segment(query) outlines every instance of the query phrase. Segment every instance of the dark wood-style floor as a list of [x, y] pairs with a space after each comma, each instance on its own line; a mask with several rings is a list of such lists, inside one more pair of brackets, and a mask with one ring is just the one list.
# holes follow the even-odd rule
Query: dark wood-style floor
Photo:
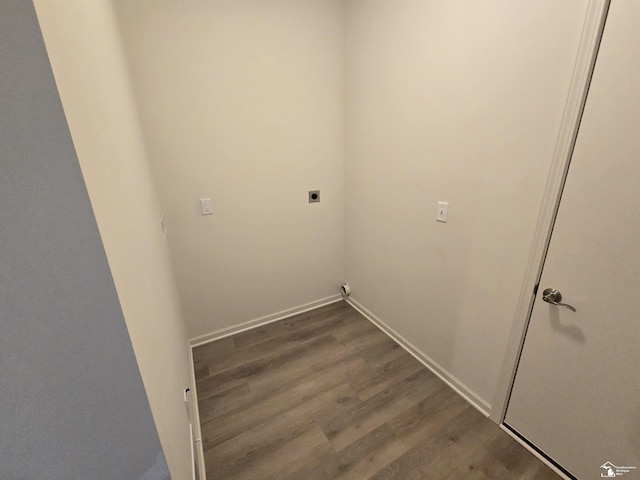
[[456, 479], [559, 479], [556, 475], [346, 303], [341, 302], [207, 344], [194, 350], [198, 400], [208, 480], [278, 480], [377, 479], [381, 480]]

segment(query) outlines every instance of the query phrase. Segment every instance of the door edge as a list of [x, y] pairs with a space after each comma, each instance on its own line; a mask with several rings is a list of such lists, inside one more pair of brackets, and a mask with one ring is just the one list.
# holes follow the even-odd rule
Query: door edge
[[573, 151], [586, 101], [611, 0], [589, 0], [571, 81], [549, 173], [525, 272], [503, 363], [489, 418], [504, 429], [503, 424], [533, 304], [538, 283], [542, 270]]
[[521, 445], [564, 480], [578, 480], [573, 475], [556, 462], [549, 456], [516, 430], [505, 422], [500, 425], [501, 429], [517, 442]]

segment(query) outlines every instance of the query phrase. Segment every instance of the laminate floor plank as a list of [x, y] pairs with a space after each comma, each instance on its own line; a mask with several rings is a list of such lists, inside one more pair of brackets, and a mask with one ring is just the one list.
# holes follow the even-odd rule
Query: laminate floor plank
[[477, 448], [482, 448], [482, 443], [478, 442], [478, 438], [485, 440], [490, 437], [497, 426], [485, 418], [480, 412], [470, 406], [449, 421], [441, 431], [434, 442], [432, 435], [429, 442], [424, 443], [430, 447], [420, 467], [422, 472], [438, 472], [443, 475], [457, 468], [464, 463], [469, 463], [469, 459], [473, 457]]
[[303, 345], [307, 341], [311, 341], [319, 336], [327, 333], [331, 333], [332, 329], [343, 324], [342, 319], [336, 318], [332, 320], [320, 323], [313, 323], [307, 328], [299, 328], [279, 336], [275, 336], [258, 343], [253, 343], [241, 348], [236, 348], [233, 352], [226, 356], [219, 358], [208, 366], [208, 376], [212, 376], [237, 367], [238, 365], [242, 365], [257, 361], [267, 356], [272, 355], [274, 351], [283, 352], [289, 349], [296, 349]]
[[292, 386], [288, 384], [281, 388], [257, 396], [257, 400], [249, 405], [242, 406], [220, 417], [208, 422], [200, 422], [203, 436], [203, 444], [206, 451], [210, 445], [221, 443], [270, 418], [281, 414], [308, 401], [345, 381], [345, 376], [350, 375], [350, 372], [366, 368], [366, 364], [361, 360], [356, 359], [353, 363], [348, 365], [343, 369], [326, 370], [315, 374], [310, 373], [301, 381]]
[[356, 356], [352, 356], [335, 363], [326, 368], [321, 368], [314, 366], [309, 370], [300, 370], [295, 372], [291, 377], [279, 376], [271, 383], [249, 381], [250, 389], [260, 398], [266, 398], [279, 392], [283, 391], [287, 391], [299, 384], [303, 380], [310, 380], [315, 386], [324, 385], [328, 387], [341, 383], [345, 383], [353, 378], [366, 374], [370, 369], [364, 360]]
[[198, 382], [197, 387], [199, 398], [204, 398], [226, 390], [254, 378], [259, 378], [263, 375], [280, 375], [283, 366], [300, 361], [313, 362], [314, 358], [312, 351], [322, 355], [328, 350], [343, 350], [342, 345], [331, 335], [323, 335], [303, 344], [280, 351], [273, 351], [257, 360], [239, 364], [234, 368], [230, 368], [220, 373], [203, 378]]
[[424, 458], [424, 453], [421, 449], [413, 448], [415, 449], [405, 450], [403, 454], [385, 466], [367, 480], [407, 480], [411, 479], [420, 480], [426, 478], [419, 467]]
[[530, 461], [530, 454], [526, 449], [516, 442], [505, 432], [498, 427], [494, 426], [491, 438], [477, 449], [471, 457], [467, 458], [467, 462], [459, 462], [455, 469], [452, 469], [450, 475], [446, 478], [453, 480], [463, 474], [472, 478], [516, 478], [524, 480], [549, 480], [557, 478], [556, 474], [541, 463], [534, 463]]
[[406, 480], [443, 479], [558, 480], [558, 476], [460, 396], [375, 326], [344, 302], [339, 302], [202, 345], [194, 349], [194, 366], [206, 469], [211, 480]]
[[349, 336], [338, 339], [338, 341], [353, 351], [358, 352], [364, 349], [371, 348], [372, 344], [378, 346], [386, 342], [388, 338], [383, 332], [377, 329], [371, 329], [370, 328], [357, 331], [352, 331]]
[[314, 323], [323, 323], [337, 318], [348, 317], [351, 315], [353, 310], [343, 302], [336, 303], [276, 322], [272, 323], [239, 333], [231, 337], [236, 348], [242, 348], [252, 344], [257, 344], [267, 341], [272, 338], [288, 334], [300, 328], [304, 328]]
[[424, 368], [374, 396], [356, 405], [349, 410], [321, 424], [322, 428], [335, 449], [339, 450], [358, 439], [370, 431], [387, 422], [428, 396], [432, 389], [431, 382], [436, 383], [433, 375]]
[[353, 380], [350, 384], [358, 394], [363, 401], [387, 389], [393, 385], [415, 373], [425, 370], [423, 365], [409, 355], [405, 354], [397, 357], [385, 364], [380, 364], [377, 368], [373, 368], [363, 375]]
[[349, 341], [351, 339], [360, 336], [369, 332], [376, 332], [378, 329], [365, 318], [353, 309], [349, 314], [345, 314], [343, 317], [344, 326], [335, 329], [333, 332], [334, 337], [339, 341], [344, 343]]
[[388, 422], [397, 437], [409, 448], [414, 445], [428, 445], [430, 441], [436, 440], [441, 435], [448, 423], [458, 415], [472, 407], [445, 384], [443, 383], [435, 388], [430, 396], [398, 415]]
[[[256, 460], [266, 456], [273, 460], [273, 451], [280, 446], [294, 440], [302, 433], [317, 426], [317, 419], [327, 416], [332, 416], [358, 403], [359, 399], [353, 390], [346, 384], [341, 384], [287, 411], [251, 428], [228, 440], [207, 450], [207, 461], [223, 472], [227, 470], [229, 466], [235, 466], [240, 463], [245, 463], [246, 459]], [[327, 441], [323, 433], [322, 438]]]
[[229, 468], [220, 469], [215, 463], [207, 459], [206, 464], [207, 471], [212, 473], [213, 478], [232, 480], [262, 480], [267, 476], [280, 471], [282, 466], [290, 463], [300, 456], [307, 456], [320, 447], [328, 446], [326, 438], [318, 426], [310, 422], [307, 428], [302, 428], [293, 435], [289, 441], [275, 443], [267, 450], [260, 455], [251, 455]]
[[334, 459], [325, 470], [330, 474], [328, 478], [349, 480], [366, 479], [386, 465], [393, 461], [404, 452], [404, 448], [394, 436], [388, 425], [384, 424], [339, 451]]
[[376, 368], [386, 364], [393, 360], [402, 357], [406, 357], [406, 351], [401, 346], [385, 335], [385, 340], [380, 342], [376, 347], [369, 350], [361, 352], [362, 357], [372, 368]]
[[218, 360], [232, 354], [235, 350], [235, 344], [233, 338], [227, 337], [208, 344], [206, 344], [206, 348], [194, 348], [193, 355], [194, 368], [196, 380], [198, 380], [209, 375], [209, 366], [216, 364]]
[[301, 350], [296, 352], [284, 361], [278, 361], [278, 367], [269, 369], [259, 375], [253, 376], [249, 379], [250, 387], [255, 391], [268, 392], [271, 390], [278, 390], [287, 386], [302, 382], [309, 378], [311, 373], [319, 371], [318, 358], [330, 358], [336, 356], [344, 357], [345, 348], [331, 336], [329, 335], [326, 342], [320, 343], [310, 342]]
[[255, 392], [250, 389], [248, 382], [243, 382], [229, 389], [211, 396], [204, 397], [200, 400], [198, 405], [199, 409], [200, 422], [205, 423], [210, 421], [221, 415], [225, 414], [250, 403], [255, 402], [257, 398]]
[[466, 401], [460, 397], [445, 384], [441, 382], [432, 391], [431, 395], [397, 415], [387, 423], [406, 449], [405, 453], [384, 471], [379, 473], [381, 478], [402, 479], [404, 472], [409, 472], [417, 470], [431, 450], [431, 442], [421, 440], [426, 435], [435, 443], [441, 435], [447, 423], [458, 414], [470, 407]]
[[340, 451], [328, 458], [320, 465], [308, 465], [282, 480], [338, 480], [361, 480], [366, 479], [386, 464], [391, 462], [398, 456], [402, 454], [403, 446], [396, 440], [388, 426], [383, 424]]

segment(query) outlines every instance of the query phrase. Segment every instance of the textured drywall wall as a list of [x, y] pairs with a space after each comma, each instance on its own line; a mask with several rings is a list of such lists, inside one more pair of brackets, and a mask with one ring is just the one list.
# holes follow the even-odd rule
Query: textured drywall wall
[[0, 2], [0, 238], [0, 452], [0, 479], [136, 479], [142, 477], [165, 480], [169, 475], [90, 204], [59, 99], [33, 6], [29, 1]]
[[169, 249], [159, 223], [160, 207], [150, 176], [146, 152], [110, 0], [49, 2], [45, 0], [35, 2], [37, 12], [55, 78], [96, 219], [158, 432], [171, 474], [176, 479], [191, 478], [189, 426], [183, 400], [183, 389], [189, 385], [187, 337], [169, 257]]
[[[343, 251], [343, 3], [337, 0], [207, 1], [180, 2], [158, 0], [133, 2], [116, 0], [115, 4], [153, 172], [167, 220], [169, 242], [184, 314], [190, 336], [204, 334], [336, 294], [342, 279]], [[214, 215], [202, 216], [198, 205], [201, 197], [212, 197]], [[307, 191], [321, 189], [321, 203], [308, 204]]]
[[[587, 1], [479, 1], [353, 0], [346, 3], [346, 168], [345, 172], [346, 278], [351, 284], [354, 297], [452, 375], [487, 409], [494, 396], [565, 103], [586, 10]], [[448, 224], [435, 221], [437, 200], [450, 202]]]

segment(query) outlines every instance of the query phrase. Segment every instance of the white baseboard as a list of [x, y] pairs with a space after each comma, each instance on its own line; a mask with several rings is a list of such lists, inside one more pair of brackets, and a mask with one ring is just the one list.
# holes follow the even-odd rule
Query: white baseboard
[[193, 477], [199, 480], [206, 480], [206, 472], [204, 462], [204, 452], [200, 424], [199, 407], [198, 409], [197, 393], [195, 375], [195, 368], [193, 358], [192, 346], [189, 344], [188, 349], [189, 362], [190, 388], [192, 405], [192, 416], [190, 419], [193, 437], [192, 446], [195, 444], [195, 451], [192, 452], [195, 468], [197, 468], [197, 476], [195, 470], [193, 473]]
[[407, 340], [356, 300], [350, 297], [346, 301], [354, 308], [396, 342], [461, 396], [486, 417], [488, 417], [491, 406], [468, 387], [435, 361]]
[[197, 472], [199, 467], [196, 458], [196, 452], [194, 447], [195, 443], [195, 436], [193, 427], [193, 423], [189, 422], [190, 440], [190, 451], [191, 455], [192, 475], [192, 480], [197, 480]]
[[238, 325], [224, 328], [213, 332], [191, 338], [189, 342], [190, 347], [195, 347], [217, 340], [242, 332], [275, 322], [324, 306], [340, 301], [343, 297], [339, 294], [335, 294], [318, 300], [284, 310], [242, 323]]

